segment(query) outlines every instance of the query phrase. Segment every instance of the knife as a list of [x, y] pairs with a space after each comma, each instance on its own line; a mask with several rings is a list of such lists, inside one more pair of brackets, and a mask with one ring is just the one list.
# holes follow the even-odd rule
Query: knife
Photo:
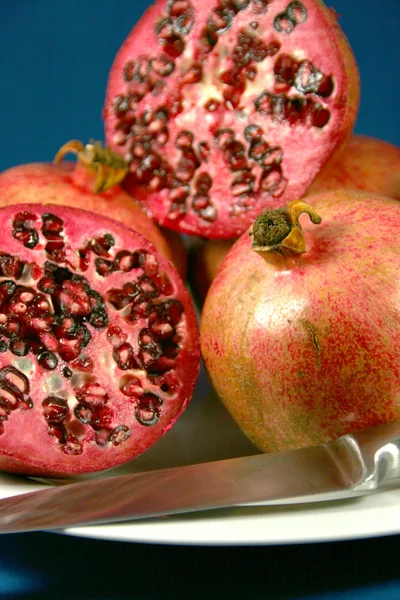
[[58, 529], [67, 527], [118, 522], [237, 506], [334, 500], [367, 494], [381, 489], [389, 482], [400, 477], [400, 421], [370, 427], [322, 445], [278, 453], [263, 454], [119, 476], [114, 476], [54, 487], [7, 498], [0, 501], [0, 533], [10, 533]]

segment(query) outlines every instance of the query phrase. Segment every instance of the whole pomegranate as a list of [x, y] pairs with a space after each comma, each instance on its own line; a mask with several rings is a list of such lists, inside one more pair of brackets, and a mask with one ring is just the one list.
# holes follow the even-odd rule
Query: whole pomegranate
[[[400, 322], [400, 246], [398, 242], [400, 207], [397, 201], [364, 192], [338, 190], [309, 197], [310, 206], [303, 201], [293, 201], [285, 208], [266, 212], [255, 221], [250, 234], [244, 234], [229, 251], [212, 283], [204, 305], [201, 324], [201, 348], [208, 374], [220, 398], [243, 431], [258, 448], [264, 451], [278, 451], [326, 442], [343, 434], [375, 424], [400, 419]], [[305, 219], [302, 230], [297, 217], [303, 211], [308, 212], [315, 225]]]
[[1, 237], [0, 244], [0, 469], [28, 474], [61, 476], [106, 469], [128, 461], [148, 448], [170, 428], [188, 404], [199, 372], [200, 353], [197, 320], [190, 298], [176, 269], [141, 235], [115, 221], [94, 213], [56, 205], [21, 204], [0, 208]]
[[[0, 173], [0, 206], [31, 202], [45, 204], [49, 203], [89, 210], [118, 220], [143, 235], [156, 246], [158, 250], [173, 262], [184, 279], [186, 274], [187, 253], [181, 237], [170, 230], [158, 227], [152, 219], [148, 217], [138, 203], [117, 184], [126, 176], [127, 166], [120, 156], [97, 143], [84, 145], [80, 142], [74, 140], [65, 144], [57, 153], [54, 163], [33, 163], [16, 166]], [[65, 155], [71, 152], [77, 155], [77, 163], [61, 162]]]
[[150, 212], [159, 223], [174, 230], [207, 238], [237, 238], [265, 207], [277, 207], [285, 200], [301, 196], [329, 157], [349, 136], [353, 128], [358, 108], [359, 84], [356, 62], [334, 12], [318, 0], [156, 0], [133, 29], [119, 51], [110, 72], [103, 115], [107, 145], [120, 154], [130, 164], [130, 172], [123, 184]]
[[362, 135], [353, 135], [345, 146], [338, 152], [334, 154], [318, 175], [305, 194], [308, 196], [328, 190], [342, 187], [367, 191], [373, 193], [400, 200], [400, 148], [385, 141]]
[[[400, 148], [390, 143], [363, 135], [353, 135], [347, 145], [333, 156], [321, 171], [307, 191], [306, 196], [343, 187], [358, 190], [362, 190], [400, 200]], [[190, 249], [188, 277], [198, 304], [202, 305], [210, 285], [223, 259], [228, 252], [235, 240], [198, 240]]]

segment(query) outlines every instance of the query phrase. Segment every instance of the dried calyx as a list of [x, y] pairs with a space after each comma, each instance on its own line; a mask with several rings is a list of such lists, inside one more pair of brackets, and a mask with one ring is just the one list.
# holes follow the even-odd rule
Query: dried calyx
[[84, 145], [78, 140], [71, 140], [62, 146], [57, 153], [54, 159], [55, 164], [60, 163], [67, 154], [72, 153], [76, 155], [78, 160], [78, 164], [96, 173], [96, 175], [93, 186], [94, 193], [100, 193], [122, 182], [128, 172], [129, 168], [124, 159], [119, 155], [108, 148], [103, 147], [101, 142], [95, 142]]
[[287, 207], [283, 207], [273, 210], [266, 210], [257, 218], [251, 227], [249, 233], [252, 238], [252, 249], [257, 252], [266, 252], [277, 251], [283, 254], [288, 253], [300, 254], [306, 252], [306, 248], [304, 236], [299, 220], [300, 214], [307, 213], [314, 224], [320, 224], [322, 219], [310, 205], [301, 200], [295, 200], [288, 203]]

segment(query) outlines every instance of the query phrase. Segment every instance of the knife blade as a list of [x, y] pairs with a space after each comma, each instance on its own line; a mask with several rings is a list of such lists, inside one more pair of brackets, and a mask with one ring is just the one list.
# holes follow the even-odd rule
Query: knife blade
[[44, 489], [0, 500], [0, 533], [8, 533], [60, 529], [67, 527], [117, 522], [236, 506], [318, 501], [347, 498], [373, 492], [383, 487], [385, 483], [400, 477], [400, 421], [367, 428], [323, 445], [270, 454], [262, 454], [120, 476], [108, 477]]

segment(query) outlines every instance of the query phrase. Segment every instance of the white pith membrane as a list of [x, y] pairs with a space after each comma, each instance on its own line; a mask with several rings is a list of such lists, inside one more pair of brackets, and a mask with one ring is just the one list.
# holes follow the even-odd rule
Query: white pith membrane
[[[91, 220], [90, 213], [49, 205], [41, 209], [33, 205], [18, 205], [2, 210], [3, 235], [0, 247], [0, 469], [3, 457], [11, 457], [26, 464], [39, 465], [38, 472], [85, 471], [85, 454], [88, 460], [88, 470], [108, 468], [142, 452], [171, 426], [191, 397], [198, 370], [199, 356], [195, 332], [189, 330], [187, 313], [192, 311], [188, 295], [174, 269], [145, 238], [101, 217]], [[62, 221], [58, 232], [46, 230], [45, 223], [54, 223], [58, 229], [57, 214]], [[74, 348], [77, 338], [81, 342], [72, 359], [69, 353], [69, 343]], [[52, 276], [56, 291], [44, 293], [45, 288]], [[16, 321], [23, 322], [23, 331], [10, 331]], [[21, 261], [13, 278], [8, 269], [15, 269], [16, 261]], [[105, 263], [109, 274], [102, 274]], [[57, 321], [52, 317], [55, 313], [61, 317]]]
[[[347, 100], [346, 73], [339, 47], [338, 34], [328, 31], [327, 16], [314, 0], [288, 2], [284, 0], [206, 0], [202, 3], [186, 0], [164, 0], [151, 7], [123, 45], [115, 60], [110, 76], [104, 113], [107, 144], [131, 163], [131, 175], [127, 180], [128, 189], [142, 201], [160, 223], [181, 231], [211, 237], [237, 237], [266, 206], [274, 208], [303, 193], [340, 140]], [[252, 135], [247, 128], [254, 126]]]

